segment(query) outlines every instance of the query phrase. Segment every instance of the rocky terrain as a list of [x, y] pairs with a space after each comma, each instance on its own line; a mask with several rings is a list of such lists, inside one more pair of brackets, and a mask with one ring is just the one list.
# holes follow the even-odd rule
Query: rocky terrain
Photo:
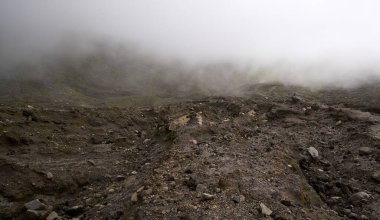
[[[367, 105], [353, 105], [336, 96], [333, 101], [330, 92], [313, 96], [301, 92], [295, 96], [292, 91], [281, 92], [281, 96], [269, 93], [263, 94], [252, 90], [246, 97], [214, 97], [181, 101], [171, 104], [127, 108], [99, 106], [86, 107], [64, 104], [3, 102], [0, 106], [0, 219], [230, 219], [276, 219], [280, 220], [301, 219], [380, 219], [380, 118], [377, 105], [370, 109], [366, 100], [356, 99]], [[342, 100], [342, 104], [335, 99]]]

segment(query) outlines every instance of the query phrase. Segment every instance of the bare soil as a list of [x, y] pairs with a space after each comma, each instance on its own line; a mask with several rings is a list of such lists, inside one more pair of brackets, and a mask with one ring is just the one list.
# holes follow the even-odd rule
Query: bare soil
[[[257, 95], [246, 98], [228, 97], [214, 97], [160, 106], [125, 108], [94, 107], [90, 108], [64, 105], [32, 104], [5, 104], [0, 105], [0, 219], [44, 219], [53, 212], [59, 216], [55, 219], [277, 219], [285, 220], [296, 219], [380, 219], [380, 117], [375, 111], [367, 112], [361, 108], [348, 107], [314, 98], [289, 95], [280, 99]], [[27, 210], [24, 204], [36, 199], [47, 206], [38, 210]], [[313, 152], [313, 148], [318, 152], [318, 157]]]

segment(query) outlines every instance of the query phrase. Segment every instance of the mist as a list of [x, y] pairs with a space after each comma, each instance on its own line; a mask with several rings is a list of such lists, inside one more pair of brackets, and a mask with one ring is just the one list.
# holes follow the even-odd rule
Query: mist
[[[380, 65], [378, 61], [380, 57], [380, 2], [373, 0], [356, 1], [352, 0], [291, 0], [287, 1], [273, 0], [260, 1], [244, 0], [195, 0], [189, 1], [167, 0], [110, 0], [106, 1], [96, 0], [77, 0], [55, 1], [31, 0], [26, 1], [16, 0], [3, 0], [0, 4], [0, 66], [6, 74], [13, 75], [9, 68], [24, 62], [36, 63], [57, 57], [51, 54], [86, 54], [93, 49], [97, 43], [101, 42], [114, 48], [134, 48], [133, 51], [149, 56], [157, 62], [179, 62], [190, 67], [185, 74], [208, 75], [207, 68], [200, 71], [198, 67], [218, 63], [231, 63], [238, 69], [223, 73], [222, 79], [246, 79], [251, 76], [258, 82], [280, 82], [285, 84], [315, 87], [328, 86], [351, 87], [374, 81], [380, 78]], [[113, 56], [120, 64], [125, 56]], [[247, 75], [243, 77], [235, 75], [239, 73]]]

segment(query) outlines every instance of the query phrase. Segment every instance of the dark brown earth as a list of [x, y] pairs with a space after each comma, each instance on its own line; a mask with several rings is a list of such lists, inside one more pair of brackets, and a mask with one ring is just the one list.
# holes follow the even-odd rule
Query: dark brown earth
[[[380, 117], [375, 110], [370, 112], [353, 105], [347, 107], [329, 99], [288, 95], [282, 97], [254, 95], [247, 98], [227, 97], [214, 97], [147, 108], [139, 107], [129, 108], [83, 107], [63, 105], [34, 104], [0, 104], [0, 219], [45, 219], [48, 215], [54, 219], [276, 219], [280, 220], [301, 219], [380, 219]], [[38, 210], [26, 209], [24, 204], [35, 199], [44, 204]], [[316, 149], [318, 155], [312, 156]], [[55, 212], [58, 217], [53, 218]]]

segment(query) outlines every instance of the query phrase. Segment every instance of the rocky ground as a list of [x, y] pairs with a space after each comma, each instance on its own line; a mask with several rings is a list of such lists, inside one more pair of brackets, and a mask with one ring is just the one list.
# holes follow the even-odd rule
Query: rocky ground
[[117, 108], [95, 107], [91, 108], [63, 105], [31, 104], [0, 104], [0, 219], [227, 219], [276, 219], [280, 220], [301, 219], [380, 219], [380, 116], [374, 113], [332, 104], [326, 105], [321, 100], [289, 95], [278, 99], [259, 95], [246, 98], [216, 97], [155, 107]]

